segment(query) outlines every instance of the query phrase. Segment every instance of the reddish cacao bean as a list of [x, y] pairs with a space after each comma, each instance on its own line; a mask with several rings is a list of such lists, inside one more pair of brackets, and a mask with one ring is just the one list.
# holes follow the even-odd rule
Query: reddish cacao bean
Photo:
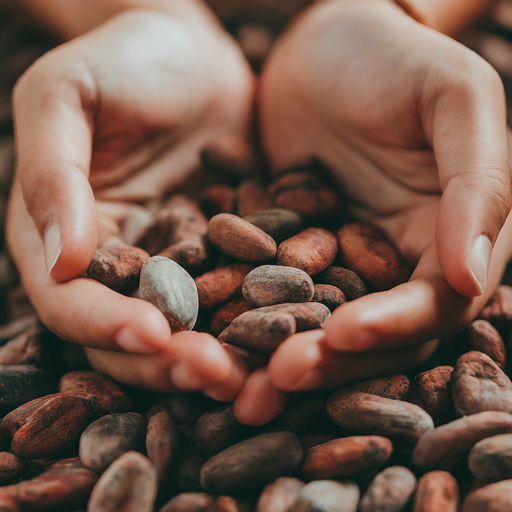
[[451, 474], [445, 471], [433, 471], [422, 476], [418, 482], [413, 507], [413, 512], [457, 512], [459, 505], [459, 491], [457, 482]]
[[209, 218], [221, 213], [228, 213], [230, 214], [234, 212], [235, 204], [235, 191], [231, 186], [220, 184], [214, 184], [204, 189], [200, 194], [198, 200], [202, 210]]
[[277, 247], [275, 241], [268, 235], [260, 229], [237, 216], [228, 214], [220, 214], [213, 217], [210, 221], [208, 227], [208, 236], [211, 243], [226, 254], [242, 261], [251, 262], [265, 261], [274, 258], [277, 252]]
[[184, 240], [173, 245], [161, 251], [158, 255], [159, 256], [167, 258], [175, 262], [189, 272], [194, 273], [201, 271], [207, 267], [209, 262], [209, 254], [204, 241], [190, 240]]
[[430, 416], [422, 409], [412, 404], [365, 393], [344, 390], [340, 390], [331, 395], [327, 403], [327, 411], [332, 420], [342, 427], [359, 433], [381, 435], [410, 444], [415, 444], [420, 437], [433, 428], [433, 422]]
[[269, 361], [269, 356], [261, 355], [253, 353], [239, 347], [225, 343], [221, 342], [221, 346], [231, 355], [233, 359], [237, 361], [241, 361], [251, 372], [256, 369], [262, 366], [266, 366]]
[[131, 294], [138, 285], [140, 273], [143, 265], [149, 258], [149, 254], [142, 249], [120, 243], [118, 244], [108, 244], [96, 250], [96, 251], [87, 270], [88, 277], [95, 280], [120, 293], [127, 294]]
[[340, 482], [328, 480], [319, 480], [307, 484], [300, 492], [297, 500], [291, 508], [289, 512], [356, 512], [360, 494], [359, 488], [355, 483], [348, 481]]
[[297, 212], [284, 209], [268, 209], [270, 210], [260, 211], [244, 216], [244, 220], [254, 225], [272, 237], [278, 245], [284, 241], [298, 234], [301, 230], [303, 226], [303, 219]]
[[373, 287], [380, 291], [389, 289], [408, 281], [410, 274], [409, 266], [404, 262], [393, 245], [380, 230], [373, 226], [366, 224], [358, 224], [354, 223], [345, 225], [338, 233], [338, 240], [340, 247], [340, 255], [343, 264], [354, 272]]
[[383, 377], [375, 379], [364, 381], [351, 385], [348, 390], [356, 391], [395, 400], [404, 400], [409, 390], [409, 379], [404, 375], [398, 374], [387, 377]]
[[500, 285], [496, 290], [480, 313], [479, 318], [483, 319], [491, 323], [500, 333], [504, 339], [509, 336], [512, 326], [512, 287], [505, 285]]
[[336, 435], [329, 433], [324, 433], [320, 432], [320, 433], [308, 435], [301, 438], [301, 440], [304, 450], [306, 451], [312, 448], [338, 438]]
[[490, 484], [468, 494], [462, 505], [461, 512], [504, 512], [512, 509], [512, 480], [506, 480], [499, 482]]
[[48, 359], [56, 357], [53, 352], [55, 347], [45, 347], [45, 341], [49, 332], [41, 328], [31, 329], [11, 340], [0, 348], [0, 365], [20, 365], [24, 364], [33, 365], [39, 368], [46, 369], [51, 369], [52, 362]]
[[130, 451], [143, 451], [144, 441], [147, 425], [146, 420], [139, 414], [131, 412], [129, 413], [116, 413], [104, 416], [90, 424], [84, 431], [80, 439], [79, 450], [80, 459], [84, 466], [98, 473], [102, 473], [107, 467], [122, 455]]
[[465, 334], [465, 341], [469, 343], [473, 350], [481, 352], [487, 355], [502, 369], [504, 369], [506, 358], [506, 351], [503, 339], [495, 327], [485, 320], [476, 320], [469, 325]]
[[295, 303], [310, 302], [313, 297], [315, 289], [312, 279], [307, 273], [297, 268], [280, 266], [267, 265], [263, 265], [251, 271], [244, 279], [242, 290], [244, 297], [250, 305], [256, 308], [278, 304], [287, 303]]
[[481, 440], [475, 444], [468, 456], [468, 465], [474, 477], [479, 480], [504, 480], [512, 478], [512, 434], [501, 434]]
[[453, 370], [452, 366], [441, 366], [419, 374], [412, 380], [410, 389], [407, 398], [408, 401], [417, 405], [423, 409], [433, 417], [435, 424], [444, 423], [454, 417], [454, 408], [450, 381]]
[[239, 298], [228, 303], [223, 306], [213, 315], [210, 330], [213, 335], [217, 336], [232, 323], [233, 320], [242, 314], [252, 309], [251, 305], [243, 298]]
[[237, 195], [237, 212], [240, 217], [244, 217], [250, 214], [270, 209], [274, 206], [272, 200], [265, 190], [257, 180], [243, 181], [238, 188], [236, 193]]
[[201, 309], [213, 309], [241, 294], [243, 282], [248, 273], [252, 270], [252, 267], [246, 264], [232, 264], [212, 271], [204, 274], [195, 279], [199, 300], [199, 305]]
[[257, 503], [255, 512], [287, 512], [296, 501], [301, 490], [304, 488], [305, 484], [296, 478], [288, 477], [282, 477], [265, 487], [260, 496]]
[[269, 434], [263, 434], [239, 443], [214, 456], [205, 463], [201, 470], [201, 485], [205, 490], [218, 493], [240, 492], [260, 487], [281, 476], [285, 476], [296, 469], [302, 461], [303, 451], [299, 438], [290, 432], [278, 432]]
[[462, 355], [458, 360], [451, 377], [452, 396], [457, 414], [461, 416], [473, 414], [484, 411], [500, 411], [512, 413], [512, 382], [490, 357], [480, 352], [473, 351]]
[[358, 436], [336, 439], [309, 449], [306, 454], [301, 474], [306, 481], [343, 477], [351, 477], [358, 476], [383, 465], [391, 456], [393, 449], [393, 445], [389, 439], [383, 437], [371, 436]]
[[344, 293], [338, 288], [334, 286], [330, 285], [321, 284], [317, 284], [314, 288], [314, 294], [311, 300], [325, 305], [332, 312], [347, 301]]
[[487, 411], [463, 417], [445, 425], [440, 426], [422, 436], [415, 447], [412, 458], [413, 463], [419, 468], [424, 470], [437, 469], [451, 470], [455, 468], [466, 455], [473, 445], [482, 439], [500, 434], [512, 432], [512, 415], [503, 412]]
[[162, 410], [151, 416], [149, 420], [146, 436], [146, 445], [147, 455], [149, 459], [153, 464], [157, 473], [158, 482], [164, 482], [168, 477], [171, 466], [176, 459], [177, 454], [179, 447], [178, 431], [170, 414], [168, 411]]
[[98, 481], [93, 490], [87, 508], [87, 512], [152, 512], [157, 492], [157, 478], [155, 469], [147, 458], [136, 452], [127, 452], [112, 463]]
[[214, 510], [216, 512], [252, 512], [253, 508], [251, 503], [247, 501], [239, 499], [236, 499], [230, 496], [219, 496], [216, 500]]
[[19, 459], [16, 455], [8, 452], [0, 452], [0, 483], [6, 482], [17, 478], [22, 475], [25, 468], [25, 464], [23, 460]]
[[304, 271], [311, 276], [318, 274], [324, 270], [332, 264], [336, 256], [338, 249], [335, 236], [327, 230], [319, 228], [309, 228], [280, 244], [277, 253], [277, 264], [284, 266], [288, 266], [298, 268]]
[[409, 502], [416, 488], [416, 477], [408, 468], [400, 466], [394, 466], [386, 469], [377, 475], [372, 481], [361, 499], [359, 507], [359, 512], [400, 512], [404, 510]]
[[160, 509], [160, 512], [214, 512], [215, 498], [209, 494], [197, 492], [186, 492], [177, 495], [173, 498]]

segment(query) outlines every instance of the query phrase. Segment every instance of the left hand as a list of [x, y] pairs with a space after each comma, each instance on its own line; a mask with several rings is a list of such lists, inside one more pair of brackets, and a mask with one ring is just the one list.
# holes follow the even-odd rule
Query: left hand
[[[333, 387], [355, 380], [411, 368], [426, 359], [435, 347], [433, 340], [459, 332], [477, 315], [499, 282], [503, 269], [512, 253], [511, 188], [508, 156], [504, 91], [498, 75], [485, 61], [457, 42], [415, 22], [391, 2], [383, 0], [331, 0], [312, 7], [296, 21], [275, 48], [264, 71], [260, 91], [262, 136], [264, 145], [275, 172], [318, 158], [326, 164], [346, 194], [349, 210], [357, 219], [374, 223], [386, 232], [415, 269], [409, 282], [386, 292], [372, 294], [339, 307], [328, 323], [326, 331], [294, 335], [278, 348], [269, 365], [269, 379], [277, 389], [294, 391]], [[247, 404], [268, 401], [268, 393], [261, 398], [257, 390], [238, 397], [239, 418], [256, 421]]]

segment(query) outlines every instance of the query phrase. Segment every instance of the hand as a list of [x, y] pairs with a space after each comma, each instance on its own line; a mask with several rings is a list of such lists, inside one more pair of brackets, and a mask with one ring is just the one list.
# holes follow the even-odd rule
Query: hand
[[[396, 372], [420, 363], [433, 351], [435, 339], [457, 333], [476, 316], [500, 280], [505, 265], [512, 252], [512, 224], [509, 215], [511, 201], [504, 92], [498, 75], [488, 64], [462, 45], [413, 21], [394, 4], [383, 0], [332, 0], [309, 9], [292, 26], [274, 50], [263, 74], [260, 92], [263, 145], [276, 172], [317, 157], [329, 167], [345, 193], [348, 208], [356, 218], [376, 224], [386, 232], [415, 269], [409, 282], [389, 291], [373, 294], [341, 306], [329, 320], [325, 333], [307, 333], [291, 337], [275, 352], [269, 367], [270, 379], [278, 389], [292, 391], [334, 386], [388, 372]], [[250, 400], [258, 402], [257, 393]]]
[[[181, 182], [197, 164], [199, 149], [217, 135], [230, 134], [242, 137], [248, 132], [253, 90], [253, 77], [236, 45], [209, 16], [199, 14], [195, 20], [181, 19], [150, 11], [133, 11], [122, 14], [97, 29], [54, 50], [39, 60], [21, 79], [14, 92], [14, 111], [18, 160], [8, 219], [8, 242], [25, 287], [42, 321], [62, 338], [87, 346], [92, 365], [125, 383], [165, 391], [180, 389], [207, 389], [228, 399], [238, 391], [245, 377], [213, 337], [197, 333], [182, 333], [171, 336], [169, 325], [162, 314], [148, 302], [122, 296], [92, 280], [82, 278], [98, 244], [97, 198], [119, 201], [140, 200], [153, 197]], [[100, 224], [109, 221], [100, 215]]]

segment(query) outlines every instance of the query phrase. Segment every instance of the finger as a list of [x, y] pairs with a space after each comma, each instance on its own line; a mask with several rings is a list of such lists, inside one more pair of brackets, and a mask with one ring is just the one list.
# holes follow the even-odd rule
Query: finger
[[74, 53], [72, 59], [67, 57], [68, 48], [61, 48], [43, 57], [21, 78], [14, 91], [13, 102], [18, 155], [17, 170], [28, 210], [44, 243], [47, 271], [56, 281], [65, 281], [83, 274], [89, 264], [96, 247], [98, 223], [94, 197], [88, 179], [92, 142], [93, 111], [95, 102], [95, 86], [87, 68]]
[[87, 354], [93, 368], [109, 375], [113, 378], [123, 383], [134, 386], [163, 392], [204, 390], [212, 388], [220, 388], [223, 383], [229, 380], [232, 370], [232, 364], [229, 356], [216, 339], [206, 333], [182, 332], [173, 336], [167, 348], [159, 354], [144, 355], [115, 352], [92, 349], [87, 349]]
[[476, 297], [484, 292], [490, 266], [491, 252], [500, 231], [509, 213], [511, 204], [511, 188], [506, 129], [506, 106], [502, 83], [496, 72], [481, 59], [468, 53], [470, 57], [457, 68], [450, 70], [450, 76], [446, 79], [435, 77], [435, 85], [427, 93], [428, 112], [426, 122], [438, 165], [440, 184], [443, 191], [437, 223], [437, 244], [441, 268], [450, 285], [459, 293], [469, 297]]
[[494, 257], [487, 288], [484, 294], [474, 299], [463, 296], [454, 291], [444, 278], [437, 256], [436, 246], [434, 242], [423, 255], [410, 281], [388, 291], [371, 294], [343, 305], [334, 312], [326, 325], [325, 344], [333, 350], [350, 352], [397, 347], [418, 343], [455, 334], [463, 329], [479, 312], [499, 282], [506, 259], [501, 243]]
[[21, 188], [17, 180], [12, 189], [7, 222], [9, 247], [20, 272], [24, 286], [43, 323], [62, 338], [87, 346], [107, 350], [126, 350], [131, 352], [146, 353], [161, 350], [167, 346], [171, 338], [170, 326], [164, 316], [151, 304], [141, 300], [123, 296], [90, 279], [79, 278], [63, 283], [56, 283], [46, 272], [43, 246], [33, 222], [28, 214], [21, 195]]
[[280, 414], [284, 409], [287, 402], [287, 398], [286, 394], [276, 388], [271, 381], [268, 372], [267, 368], [259, 368], [252, 373], [247, 380], [244, 387], [235, 402], [234, 409], [235, 416], [239, 422], [249, 426], [259, 426], [267, 423]]
[[232, 353], [228, 353], [232, 362], [232, 369], [229, 378], [219, 386], [207, 389], [205, 394], [217, 401], [228, 402], [234, 401], [242, 389], [249, 375], [249, 371], [247, 366], [241, 358]]
[[436, 340], [404, 348], [385, 351], [379, 351], [364, 353], [342, 353], [334, 351], [324, 344], [324, 331], [309, 331], [292, 336], [281, 345], [272, 357], [269, 366], [269, 373], [272, 383], [279, 389], [286, 391], [303, 391], [321, 388], [329, 389], [356, 381], [387, 374], [410, 370], [425, 361], [433, 352], [438, 344]]

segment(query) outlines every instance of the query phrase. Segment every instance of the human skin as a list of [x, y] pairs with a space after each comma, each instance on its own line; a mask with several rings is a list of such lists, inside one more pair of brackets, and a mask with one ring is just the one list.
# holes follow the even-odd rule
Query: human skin
[[[83, 344], [94, 367], [125, 383], [163, 391], [202, 390], [231, 400], [238, 392], [246, 376], [213, 337], [199, 333], [180, 333], [172, 336], [164, 316], [151, 303], [118, 294], [83, 275], [98, 244], [115, 229], [116, 211], [123, 209], [123, 202], [151, 198], [183, 181], [197, 165], [199, 150], [216, 136], [225, 134], [243, 137], [248, 133], [253, 101], [254, 78], [235, 42], [227, 35], [201, 3], [187, 0], [185, 12], [161, 12], [130, 9], [115, 15], [100, 26], [46, 54], [27, 71], [16, 86], [13, 97], [17, 159], [16, 176], [9, 205], [7, 232], [9, 246], [28, 294], [42, 321], [62, 338]], [[88, 25], [73, 27], [73, 34], [87, 31]], [[181, 2], [166, 2], [170, 7]]]
[[[345, 304], [334, 312], [325, 330], [292, 336], [278, 348], [269, 365], [270, 380], [279, 390], [292, 391], [334, 387], [353, 380], [410, 368], [428, 357], [437, 343], [430, 341], [456, 333], [475, 317], [499, 282], [504, 267], [512, 252], [512, 224], [510, 220], [510, 190], [504, 93], [498, 75], [487, 63], [458, 43], [413, 21], [394, 5], [379, 0], [325, 2], [304, 13], [281, 39], [262, 74], [260, 105], [263, 143], [276, 173], [315, 157], [323, 161], [343, 188], [350, 212], [357, 218], [381, 226], [415, 269], [409, 282], [386, 292], [376, 293]], [[245, 404], [238, 404], [238, 416], [249, 422], [259, 396], [245, 392]], [[492, 244], [493, 248], [490, 266], [488, 260]]]

